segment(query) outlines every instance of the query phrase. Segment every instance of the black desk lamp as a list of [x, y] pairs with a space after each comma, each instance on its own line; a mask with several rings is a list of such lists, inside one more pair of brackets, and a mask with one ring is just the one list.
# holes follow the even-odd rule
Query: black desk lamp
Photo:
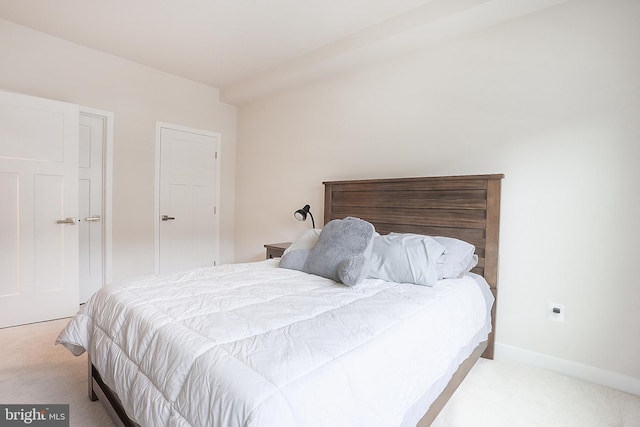
[[312, 226], [315, 230], [315, 222], [313, 216], [310, 211], [310, 206], [306, 204], [303, 208], [298, 210], [294, 212], [294, 217], [298, 220], [302, 222], [306, 220], [307, 216], [307, 213], [311, 218], [312, 222]]

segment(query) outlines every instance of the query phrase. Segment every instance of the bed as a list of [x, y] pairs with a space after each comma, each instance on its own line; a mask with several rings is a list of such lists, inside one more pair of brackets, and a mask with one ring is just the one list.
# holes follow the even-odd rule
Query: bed
[[[352, 288], [325, 278], [278, 267], [279, 260], [205, 268], [111, 285], [95, 294], [57, 339], [75, 354], [89, 353], [89, 397], [103, 402], [116, 425], [234, 426], [341, 425], [429, 425], [481, 355], [492, 359], [497, 285], [501, 175], [460, 176], [323, 182], [325, 189], [324, 223], [352, 216], [370, 222], [379, 234], [408, 233], [456, 238], [474, 244], [478, 264], [464, 277], [439, 281], [438, 286], [419, 286], [369, 278]], [[456, 333], [428, 324], [455, 324]], [[436, 348], [454, 348], [445, 356], [440, 356]], [[408, 367], [428, 365], [430, 372]]]

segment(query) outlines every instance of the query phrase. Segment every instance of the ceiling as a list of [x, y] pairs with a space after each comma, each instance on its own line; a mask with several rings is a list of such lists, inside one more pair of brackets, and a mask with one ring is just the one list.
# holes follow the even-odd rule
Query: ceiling
[[222, 100], [233, 103], [240, 103], [272, 91], [350, 67], [358, 66], [445, 39], [500, 23], [524, 14], [560, 3], [565, 0], [222, 0], [1, 0], [0, 5], [0, 18], [91, 48], [221, 89]]

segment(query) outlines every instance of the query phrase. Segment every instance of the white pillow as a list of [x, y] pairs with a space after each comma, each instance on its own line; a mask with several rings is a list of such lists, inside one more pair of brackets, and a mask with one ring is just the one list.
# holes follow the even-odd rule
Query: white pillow
[[284, 251], [283, 255], [293, 250], [302, 249], [310, 249], [314, 247], [317, 242], [322, 229], [310, 229], [305, 232], [301, 235]]
[[477, 265], [478, 260], [475, 254], [475, 246], [467, 242], [455, 238], [436, 236], [432, 238], [445, 247], [445, 253], [437, 260], [436, 267], [439, 279], [448, 278], [458, 278], [468, 272]]
[[439, 257], [444, 253], [445, 247], [431, 237], [414, 234], [391, 233], [387, 235], [375, 237], [371, 259], [371, 267], [368, 277], [382, 279], [390, 282], [407, 283], [422, 285], [433, 285], [438, 279], [438, 273], [436, 269], [436, 263]]
[[470, 262], [461, 274], [460, 277], [467, 273], [468, 273], [474, 268], [477, 266], [479, 258], [478, 257], [475, 253], [474, 253]]

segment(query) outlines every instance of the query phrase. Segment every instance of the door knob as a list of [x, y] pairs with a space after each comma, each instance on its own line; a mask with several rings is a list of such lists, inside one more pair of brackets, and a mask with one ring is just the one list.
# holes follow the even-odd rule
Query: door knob
[[161, 219], [163, 220], [161, 221], [166, 221], [175, 220], [175, 217], [171, 217], [167, 215], [162, 215]]

